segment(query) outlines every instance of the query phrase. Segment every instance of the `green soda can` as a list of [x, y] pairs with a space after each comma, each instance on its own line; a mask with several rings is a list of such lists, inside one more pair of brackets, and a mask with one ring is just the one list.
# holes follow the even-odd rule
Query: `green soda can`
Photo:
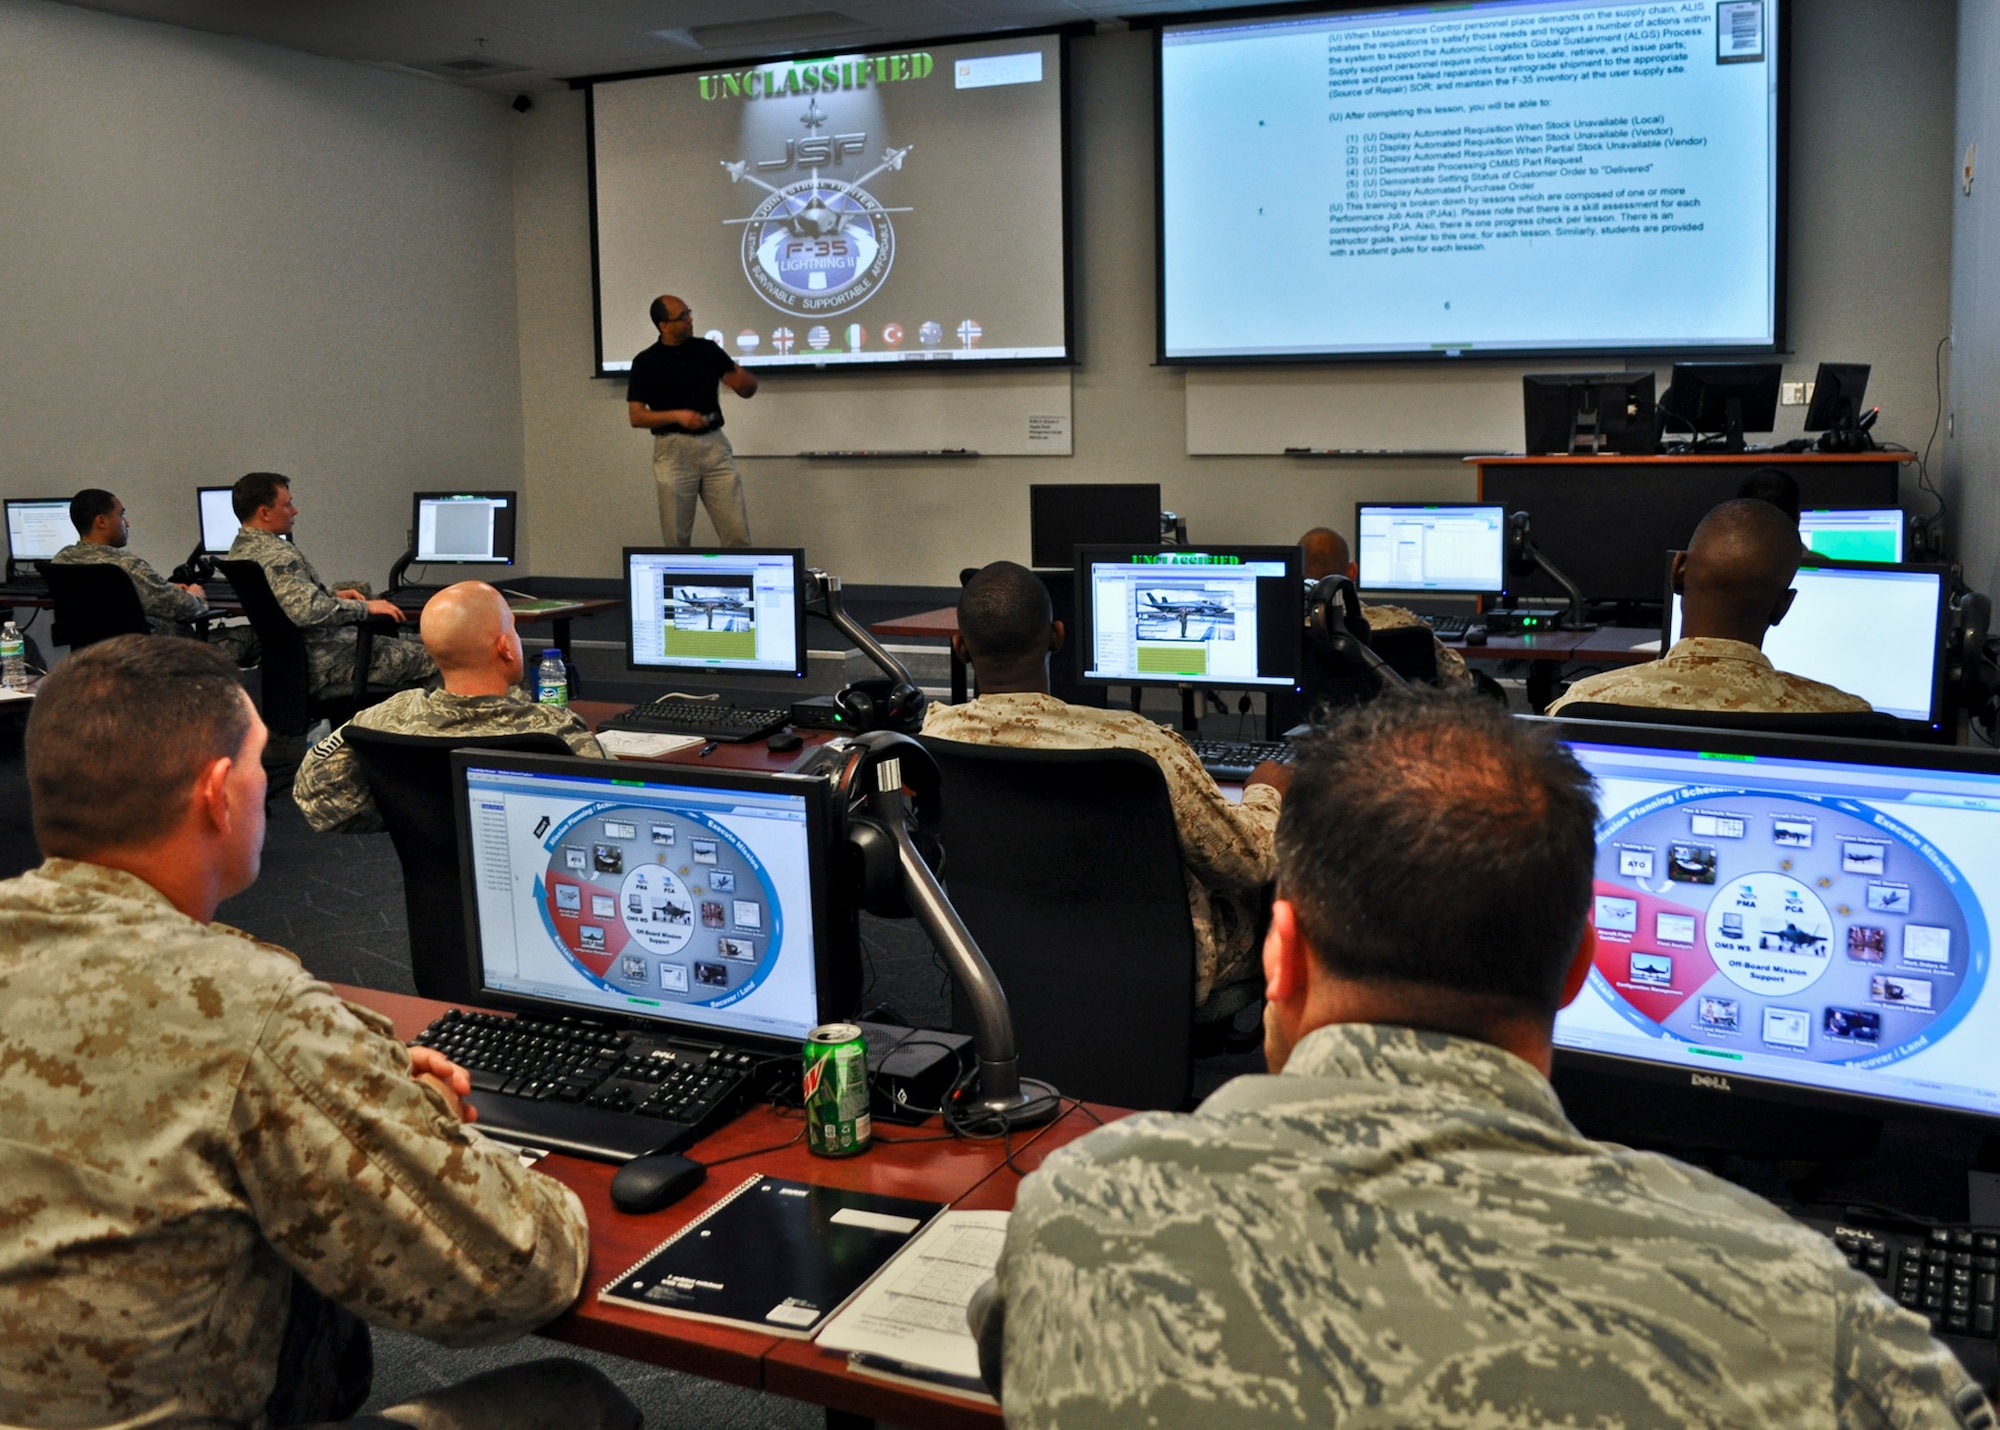
[[872, 1134], [865, 1038], [860, 1026], [850, 1023], [835, 1023], [813, 1029], [803, 1047], [803, 1084], [807, 1145], [811, 1154], [828, 1157], [848, 1157], [867, 1150]]

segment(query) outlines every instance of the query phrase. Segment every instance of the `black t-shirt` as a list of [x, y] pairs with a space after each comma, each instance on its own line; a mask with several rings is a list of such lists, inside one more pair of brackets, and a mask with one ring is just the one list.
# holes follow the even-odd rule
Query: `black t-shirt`
[[[659, 341], [633, 358], [628, 384], [628, 401], [638, 402], [654, 412], [687, 408], [710, 416], [704, 432], [722, 427], [717, 388], [721, 378], [736, 369], [736, 364], [719, 345], [705, 338], [689, 337], [673, 347]], [[653, 430], [667, 432], [682, 430], [668, 425]]]

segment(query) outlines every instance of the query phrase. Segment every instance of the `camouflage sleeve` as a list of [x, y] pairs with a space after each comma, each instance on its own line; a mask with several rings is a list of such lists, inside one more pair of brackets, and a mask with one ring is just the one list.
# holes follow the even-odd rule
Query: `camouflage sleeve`
[[175, 622], [190, 622], [200, 617], [207, 608], [203, 600], [165, 580], [149, 565], [141, 560], [125, 567], [133, 580], [143, 610], [148, 617]]
[[238, 1173], [264, 1238], [314, 1287], [373, 1324], [410, 1332], [453, 1347], [510, 1341], [562, 1312], [577, 1296], [586, 1269], [588, 1236], [582, 1205], [561, 1183], [522, 1167], [515, 1153], [456, 1122], [438, 1095], [410, 1077], [408, 1048], [372, 1028], [323, 985], [300, 978], [279, 998], [245, 1070], [230, 1119]]
[[267, 578], [275, 597], [289, 619], [297, 626], [308, 629], [324, 628], [357, 623], [367, 617], [367, 603], [363, 600], [342, 600], [311, 577], [295, 554], [290, 559], [266, 563]]
[[1898, 1307], [1861, 1276], [1854, 1275], [1853, 1286], [1838, 1298], [1835, 1407], [1841, 1430], [1915, 1430], [1921, 1426], [1990, 1430], [1995, 1422], [1986, 1398], [1951, 1351], [1934, 1338], [1923, 1319]]
[[1157, 726], [1163, 738], [1147, 749], [1162, 767], [1173, 803], [1176, 824], [1187, 866], [1199, 881], [1211, 889], [1255, 889], [1275, 878], [1274, 838], [1280, 803], [1276, 790], [1260, 785], [1247, 788], [1242, 804], [1230, 803], [1181, 736]]
[[384, 826], [358, 759], [345, 742], [345, 724], [312, 747], [299, 766], [292, 787], [293, 798], [310, 826], [317, 832], [363, 833], [380, 831]]
[[563, 726], [556, 731], [570, 747], [574, 754], [581, 757], [601, 759], [611, 758], [582, 719], [572, 712]]

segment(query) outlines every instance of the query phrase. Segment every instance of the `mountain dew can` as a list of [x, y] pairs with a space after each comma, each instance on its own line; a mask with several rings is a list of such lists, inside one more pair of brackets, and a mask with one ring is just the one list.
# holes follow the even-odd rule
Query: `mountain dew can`
[[803, 1085], [807, 1145], [811, 1154], [829, 1157], [848, 1157], [865, 1151], [870, 1144], [872, 1129], [865, 1039], [861, 1027], [852, 1023], [836, 1023], [813, 1029], [803, 1047]]

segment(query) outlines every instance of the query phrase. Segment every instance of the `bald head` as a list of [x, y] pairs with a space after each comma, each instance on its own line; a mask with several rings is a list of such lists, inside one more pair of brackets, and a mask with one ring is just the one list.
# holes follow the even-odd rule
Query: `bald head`
[[974, 667], [982, 693], [1048, 691], [1048, 657], [1062, 646], [1063, 626], [1053, 620], [1048, 588], [1030, 569], [1004, 560], [987, 565], [966, 582], [957, 605], [959, 632], [953, 641], [961, 656]]
[[1797, 572], [1801, 551], [1796, 525], [1780, 510], [1766, 500], [1741, 498], [1718, 505], [1698, 525], [1687, 550], [1675, 559], [1673, 586], [1683, 597], [1683, 635], [1732, 639], [1760, 646], [1765, 631], [1781, 619], [1792, 600], [1791, 583]]
[[650, 306], [649, 315], [654, 324], [659, 328], [663, 342], [670, 346], [680, 344], [691, 332], [691, 310], [684, 300], [675, 295], [663, 294], [656, 298]]
[[430, 599], [423, 609], [420, 626], [423, 643], [439, 667], [446, 690], [463, 695], [503, 693], [523, 677], [521, 648], [512, 613], [500, 592], [484, 582], [468, 581], [449, 586]]
[[1298, 541], [1303, 553], [1305, 579], [1316, 581], [1330, 575], [1348, 575], [1351, 562], [1351, 554], [1346, 540], [1338, 533], [1327, 527], [1315, 527], [1306, 532]]

